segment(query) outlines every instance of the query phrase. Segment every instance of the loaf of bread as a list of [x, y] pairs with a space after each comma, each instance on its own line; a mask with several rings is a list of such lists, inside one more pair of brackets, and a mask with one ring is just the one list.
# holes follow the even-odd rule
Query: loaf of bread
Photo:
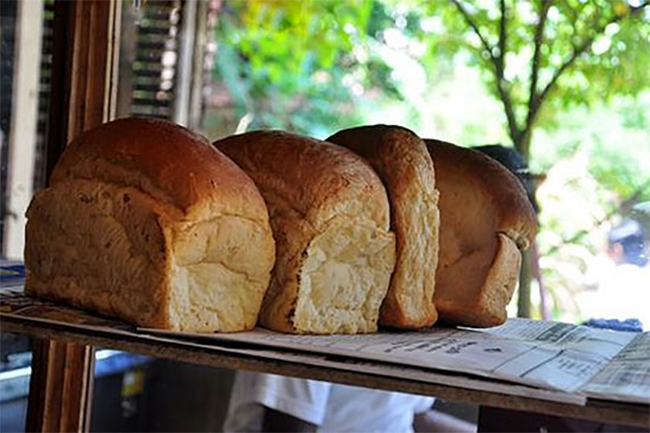
[[317, 140], [277, 131], [257, 131], [234, 136], [215, 142], [215, 146], [235, 161], [256, 183], [268, 206], [277, 249], [277, 258], [270, 287], [263, 303], [260, 319], [262, 325], [279, 332], [324, 334], [372, 332], [376, 330], [380, 305], [386, 294], [395, 260], [395, 239], [389, 228], [389, 206], [387, 194], [379, 178], [364, 160], [342, 147]]
[[521, 251], [527, 248], [533, 240], [536, 229], [536, 221], [534, 211], [523, 187], [517, 178], [505, 167], [491, 158], [477, 151], [434, 140], [425, 140], [436, 167], [436, 185], [440, 193], [440, 253], [436, 279], [435, 304], [442, 322], [479, 327], [487, 327], [502, 324], [506, 319], [506, 309], [518, 281], [521, 263]]
[[391, 208], [391, 226], [396, 236], [396, 263], [387, 296], [382, 305], [379, 323], [385, 326], [400, 328], [418, 328], [431, 325], [438, 319], [434, 303], [435, 274], [438, 258], [438, 231], [439, 227], [438, 192], [435, 187], [434, 165], [424, 142], [414, 133], [404, 128], [393, 126], [377, 125], [360, 127], [340, 131], [326, 140], [350, 149], [367, 160], [382, 180], [388, 192]]
[[53, 173], [50, 187], [35, 195], [27, 213], [25, 260], [27, 270], [26, 293], [61, 300], [145, 327], [202, 332], [247, 330], [255, 326], [274, 262], [275, 247], [265, 204], [252, 180], [230, 160], [203, 138], [171, 123], [142, 119], [124, 119], [105, 124], [83, 134], [66, 148]]

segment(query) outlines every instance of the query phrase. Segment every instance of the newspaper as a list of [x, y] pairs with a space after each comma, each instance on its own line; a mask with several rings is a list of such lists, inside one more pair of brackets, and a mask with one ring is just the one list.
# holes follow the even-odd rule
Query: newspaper
[[55, 302], [31, 297], [24, 294], [22, 285], [18, 285], [13, 281], [6, 286], [4, 280], [0, 286], [0, 315], [10, 317], [18, 317], [36, 322], [57, 324], [72, 325], [78, 328], [98, 330], [109, 330], [113, 333], [127, 333], [135, 331], [136, 327], [122, 321], [64, 305]]
[[133, 326], [117, 320], [100, 316], [46, 300], [32, 298], [23, 294], [21, 287], [0, 287], [0, 317], [18, 317], [22, 319], [40, 323], [62, 325], [79, 330], [100, 331], [106, 335], [127, 336], [162, 344], [171, 343], [211, 350], [218, 353], [231, 353], [295, 364], [308, 365], [402, 379], [414, 380], [422, 382], [538, 399], [580, 405], [585, 405], [586, 396], [503, 382], [489, 378], [481, 378], [471, 375], [442, 373], [435, 370], [413, 366], [381, 363], [345, 356], [334, 356], [329, 353], [318, 353], [282, 348], [270, 348], [245, 343], [241, 344], [236, 340], [223, 340], [207, 338], [200, 334], [189, 334], [168, 332], [157, 330], [138, 330]]
[[3, 286], [0, 290], [0, 317], [18, 317], [35, 322], [41, 323], [71, 326], [78, 330], [100, 331], [110, 335], [136, 337], [140, 339], [162, 344], [182, 342], [183, 346], [197, 347], [219, 353], [230, 353], [291, 363], [344, 370], [386, 377], [415, 380], [423, 382], [539, 399], [579, 405], [586, 404], [586, 397], [579, 395], [554, 391], [474, 377], [470, 375], [451, 375], [424, 368], [380, 363], [349, 357], [338, 357], [328, 354], [289, 350], [285, 348], [276, 349], [252, 346], [248, 344], [228, 344], [232, 341], [207, 339], [198, 334], [182, 334], [153, 330], [149, 332], [138, 331], [135, 327], [115, 319], [102, 317], [94, 314], [45, 300], [32, 298], [24, 295], [21, 288]]
[[364, 335], [347, 335], [317, 336], [280, 334], [261, 329], [249, 332], [230, 334], [205, 334], [167, 333], [177, 335], [189, 335], [194, 338], [233, 341], [264, 347], [343, 356], [358, 359], [463, 373], [504, 380], [520, 384], [569, 393], [578, 392], [612, 360], [634, 338], [634, 334], [552, 322], [544, 322], [521, 319], [510, 319], [505, 325], [487, 330], [446, 328], [434, 328], [411, 332], [382, 332]]
[[648, 403], [650, 399], [650, 333], [646, 332], [638, 335], [620, 352], [592, 379], [586, 385], [583, 390], [589, 397], [640, 403]]
[[[309, 336], [281, 334], [262, 329], [235, 334], [202, 334], [169, 332], [136, 328], [121, 321], [51, 302], [26, 296], [14, 277], [10, 282], [4, 272], [0, 292], [0, 314], [39, 322], [52, 323], [103, 332], [198, 345], [220, 350], [301, 363], [458, 386], [458, 374], [463, 375], [463, 386], [517, 395], [528, 395], [544, 399], [584, 404], [585, 397], [650, 404], [650, 333], [639, 334], [598, 329], [561, 323], [510, 318], [503, 326], [486, 329], [452, 328], [436, 327], [420, 331], [402, 332], [388, 332], [360, 335]], [[450, 380], [449, 372], [457, 374]]]
[[[544, 389], [472, 376], [468, 375], [443, 373], [424, 368], [373, 362], [347, 357], [343, 357], [282, 349], [257, 348], [253, 349], [244, 349], [236, 347], [222, 347], [218, 349], [228, 352], [270, 359], [277, 361], [308, 365], [394, 378], [411, 380], [455, 387], [471, 390], [483, 391], [578, 405], [585, 405], [587, 399], [584, 395]], [[202, 338], [185, 340], [185, 345], [203, 348], [215, 348], [213, 343]], [[154, 337], [161, 341], [177, 342], [177, 340], [166, 338], [164, 333], [156, 332]]]

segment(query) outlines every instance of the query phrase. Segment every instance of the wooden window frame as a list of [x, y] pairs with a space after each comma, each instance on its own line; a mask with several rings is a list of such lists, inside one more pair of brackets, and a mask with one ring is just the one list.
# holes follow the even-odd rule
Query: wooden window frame
[[[56, 0], [54, 5], [52, 87], [46, 147], [46, 177], [50, 178], [53, 168], [68, 143], [84, 131], [114, 118], [116, 107], [120, 25], [122, 0]], [[32, 372], [26, 424], [26, 432], [76, 432], [89, 431], [94, 371], [94, 356], [95, 350], [93, 346], [50, 339], [34, 339], [33, 345]]]

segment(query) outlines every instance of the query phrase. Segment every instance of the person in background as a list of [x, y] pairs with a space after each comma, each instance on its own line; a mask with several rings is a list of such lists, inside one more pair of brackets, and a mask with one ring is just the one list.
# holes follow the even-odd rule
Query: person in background
[[620, 224], [611, 229], [608, 235], [608, 248], [607, 253], [611, 260], [617, 265], [632, 265], [642, 268], [648, 265], [649, 260], [646, 242], [646, 233], [640, 223], [634, 220], [625, 220]]
[[325, 382], [250, 372], [238, 371], [231, 395], [229, 407], [223, 431], [230, 432], [384, 432], [398, 433], [419, 432], [476, 432], [475, 425], [433, 410], [434, 398], [348, 386]]
[[629, 219], [617, 225], [609, 231], [607, 241], [607, 255], [612, 265], [603, 272], [597, 284], [595, 293], [581, 304], [581, 308], [584, 314], [592, 319], [588, 323], [598, 324], [606, 321], [630, 323], [638, 319], [643, 330], [650, 330], [650, 270], [646, 229], [637, 221]]

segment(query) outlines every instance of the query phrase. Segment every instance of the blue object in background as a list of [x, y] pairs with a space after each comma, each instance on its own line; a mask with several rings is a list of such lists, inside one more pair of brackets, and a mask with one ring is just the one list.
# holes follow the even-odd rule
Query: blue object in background
[[642, 323], [637, 319], [632, 318], [621, 321], [616, 319], [591, 319], [583, 323], [583, 325], [591, 327], [603, 329], [607, 329], [619, 331], [632, 332], [642, 332], [643, 328]]
[[21, 285], [24, 283], [25, 275], [25, 265], [18, 263], [4, 262], [0, 262], [0, 286], [8, 286]]
[[114, 374], [123, 373], [154, 360], [151, 357], [143, 355], [111, 350], [101, 350], [96, 353], [96, 359], [94, 372], [96, 377], [101, 377]]

